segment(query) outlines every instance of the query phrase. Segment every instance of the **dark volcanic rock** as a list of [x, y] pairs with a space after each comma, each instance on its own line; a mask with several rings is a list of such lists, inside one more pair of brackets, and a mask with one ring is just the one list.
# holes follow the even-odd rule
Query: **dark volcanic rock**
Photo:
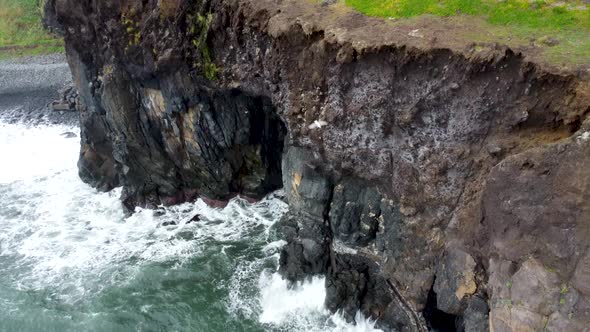
[[320, 164], [314, 165], [315, 157], [309, 150], [290, 146], [283, 156], [282, 169], [284, 188], [290, 207], [290, 211], [280, 222], [279, 230], [288, 243], [281, 252], [281, 271], [285, 277], [293, 281], [303, 279], [306, 275], [325, 274], [330, 263], [329, 247], [331, 234], [326, 219], [329, 207], [332, 191], [330, 180], [320, 174]]
[[283, 186], [291, 209], [276, 228], [288, 242], [281, 254], [280, 272], [292, 282], [316, 274], [326, 275], [327, 305], [332, 310], [342, 309], [351, 320], [358, 309], [387, 329], [422, 331], [434, 324], [423, 318], [439, 316], [457, 329], [505, 331], [540, 330], [544, 326], [559, 330], [581, 330], [590, 324], [588, 230], [590, 205], [589, 140], [590, 87], [583, 77], [531, 63], [521, 55], [501, 46], [485, 46], [480, 53], [467, 44], [440, 35], [436, 47], [422, 38], [408, 37], [408, 27], [389, 25], [383, 21], [300, 0], [102, 1], [47, 0], [49, 17], [63, 28], [68, 56], [80, 98], [82, 148], [79, 165], [81, 178], [104, 191], [122, 184], [125, 206], [176, 204], [200, 196], [219, 206], [238, 193], [255, 199]]
[[57, 111], [77, 111], [77, 104], [79, 103], [78, 98], [78, 94], [74, 87], [68, 86], [60, 91], [61, 98], [58, 100], [52, 102], [51, 105], [52, 110]]
[[433, 290], [437, 293], [437, 308], [447, 313], [456, 315], [464, 311], [466, 306], [466, 300], [477, 291], [477, 286], [475, 278], [475, 272], [476, 262], [469, 254], [457, 249], [453, 249], [448, 251], [439, 263], [436, 274], [436, 279]]
[[489, 308], [486, 302], [481, 298], [476, 296], [471, 298], [465, 311], [463, 317], [462, 327], [465, 332], [485, 332], [489, 331], [489, 319], [488, 315], [489, 311]]
[[190, 223], [197, 222], [201, 220], [201, 216], [198, 214], [197, 214], [191, 218], [187, 223], [187, 224]]
[[377, 189], [362, 182], [348, 180], [335, 186], [330, 211], [330, 221], [334, 240], [338, 240], [344, 243], [354, 245], [364, 246], [375, 240], [381, 213], [380, 205], [381, 203], [381, 196]]

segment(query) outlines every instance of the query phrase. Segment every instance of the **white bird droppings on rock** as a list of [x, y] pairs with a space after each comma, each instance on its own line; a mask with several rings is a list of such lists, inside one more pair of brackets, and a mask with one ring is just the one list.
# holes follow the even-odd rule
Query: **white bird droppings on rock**
[[317, 120], [307, 127], [311, 130], [316, 129], [321, 129], [323, 127], [328, 125], [327, 121]]

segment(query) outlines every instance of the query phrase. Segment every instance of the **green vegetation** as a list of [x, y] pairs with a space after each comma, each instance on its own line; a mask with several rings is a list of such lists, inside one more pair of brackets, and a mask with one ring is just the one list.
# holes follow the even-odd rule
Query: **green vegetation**
[[201, 72], [207, 79], [212, 80], [216, 79], [219, 69], [213, 62], [209, 48], [207, 44], [207, 38], [209, 30], [213, 17], [211, 13], [204, 15], [198, 13], [195, 15], [188, 15], [187, 19], [189, 23], [189, 34], [195, 37], [192, 38], [192, 43], [195, 48], [200, 54], [200, 62], [195, 62], [195, 67], [199, 68]]
[[[477, 42], [501, 42], [511, 45], [528, 45], [532, 43], [543, 51], [549, 61], [579, 64], [590, 64], [590, 7], [579, 0], [560, 1], [556, 0], [343, 0], [346, 4], [367, 15], [397, 19], [401, 19], [419, 16], [426, 14], [443, 17], [462, 17], [475, 16], [483, 18], [482, 24], [487, 25], [478, 31], [465, 35]], [[480, 31], [485, 31], [485, 36]]]
[[126, 29], [127, 35], [128, 33], [129, 39], [128, 46], [134, 46], [138, 45], [141, 39], [141, 31], [139, 25], [137, 21], [132, 18], [136, 14], [133, 10], [128, 13], [122, 13], [122, 22]]
[[41, 21], [41, 11], [40, 7], [43, 1], [37, 0], [0, 0], [0, 58], [14, 57], [19, 56], [51, 53], [63, 51], [63, 41], [51, 35], [43, 29]]
[[563, 284], [561, 289], [560, 292], [561, 295], [564, 295], [568, 293], [569, 289], [568, 285]]
[[543, 331], [546, 331], [547, 329], [548, 324], [549, 320], [549, 317], [548, 316], [544, 316], [543, 319]]
[[567, 284], [563, 284], [560, 290], [560, 299], [559, 303], [562, 305], [566, 304], [566, 299], [565, 297], [566, 295], [569, 291], [569, 287]]
[[506, 299], [505, 302], [506, 306], [508, 309], [512, 309], [513, 305], [512, 299]]

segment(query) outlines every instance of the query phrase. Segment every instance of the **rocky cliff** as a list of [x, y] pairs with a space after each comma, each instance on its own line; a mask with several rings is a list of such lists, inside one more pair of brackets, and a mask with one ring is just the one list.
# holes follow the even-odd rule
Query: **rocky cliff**
[[127, 207], [173, 204], [198, 197], [217, 205], [238, 194], [256, 199], [283, 186], [291, 209], [277, 228], [288, 243], [281, 254], [281, 273], [292, 281], [316, 274], [326, 275], [327, 305], [331, 310], [342, 310], [352, 320], [357, 310], [378, 320], [378, 325], [387, 330], [422, 331], [426, 329], [480, 331], [525, 331], [529, 330], [584, 331], [590, 326], [590, 125], [590, 84], [582, 74], [537, 63], [525, 55], [497, 45], [478, 45], [453, 38], [449, 30], [434, 31], [430, 37], [408, 35], [416, 26], [396, 25], [343, 10], [340, 5], [319, 5], [303, 0], [84, 0], [46, 0], [45, 17], [64, 32], [69, 63], [84, 104], [80, 106], [82, 137], [79, 169], [83, 180], [104, 190], [123, 185], [123, 201]]

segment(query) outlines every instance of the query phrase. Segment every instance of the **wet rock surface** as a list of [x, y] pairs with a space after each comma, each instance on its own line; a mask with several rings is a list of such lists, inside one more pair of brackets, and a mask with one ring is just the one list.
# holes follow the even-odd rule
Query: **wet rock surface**
[[291, 211], [281, 220], [279, 229], [283, 236], [288, 242], [281, 253], [281, 260], [280, 271], [287, 278], [293, 281], [301, 280], [307, 276], [326, 273], [330, 263], [330, 243], [331, 235], [326, 218], [332, 193], [330, 181], [320, 173], [320, 165], [314, 165], [315, 157], [309, 150], [296, 147], [289, 147], [283, 156], [282, 171], [284, 188]]
[[77, 104], [79, 103], [78, 98], [78, 94], [74, 86], [68, 86], [59, 91], [60, 99], [56, 100], [51, 103], [51, 109], [55, 111], [69, 111], [73, 112], [77, 110]]
[[321, 6], [302, 1], [240, 0], [174, 1], [164, 8], [158, 1], [141, 1], [88, 3], [66, 0], [48, 0], [46, 8], [64, 30], [69, 62], [80, 97], [82, 140], [80, 171], [82, 179], [104, 190], [123, 184], [123, 202], [129, 207], [179, 203], [199, 196], [216, 205], [237, 194], [256, 198], [283, 186], [291, 210], [276, 227], [287, 242], [281, 254], [281, 273], [292, 282], [316, 274], [326, 274], [327, 308], [343, 311], [350, 320], [359, 309], [385, 329], [424, 331], [440, 317], [443, 326], [470, 331], [514, 331], [543, 329], [582, 330], [590, 323], [588, 294], [589, 180], [588, 166], [590, 95], [589, 83], [575, 73], [546, 70], [508, 49], [498, 46], [477, 55], [464, 50], [470, 47], [432, 48], [420, 38], [408, 39], [408, 31], [353, 13], [340, 13], [327, 1]]

